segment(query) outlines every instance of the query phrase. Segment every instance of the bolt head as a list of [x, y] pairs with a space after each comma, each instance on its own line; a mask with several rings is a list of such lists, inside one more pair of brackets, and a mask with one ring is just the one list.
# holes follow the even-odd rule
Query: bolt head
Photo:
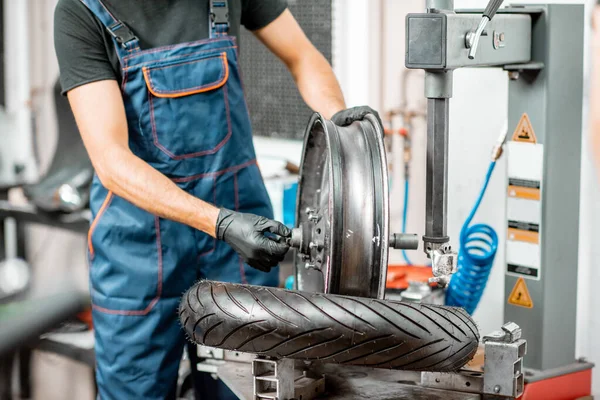
[[501, 387], [499, 385], [495, 385], [493, 389], [494, 393], [500, 393]]
[[309, 242], [309, 248], [312, 249], [321, 250], [323, 247], [323, 243], [319, 241]]
[[320, 216], [317, 214], [309, 214], [308, 218], [311, 222], [315, 222], [315, 223], [319, 221], [320, 220]]

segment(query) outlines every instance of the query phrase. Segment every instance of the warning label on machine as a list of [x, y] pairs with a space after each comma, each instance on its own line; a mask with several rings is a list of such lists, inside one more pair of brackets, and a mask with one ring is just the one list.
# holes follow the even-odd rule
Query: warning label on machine
[[523, 114], [511, 139], [507, 144], [508, 166], [507, 204], [507, 237], [506, 254], [507, 274], [525, 278], [539, 280], [541, 272], [541, 204], [543, 185], [543, 145], [537, 143], [537, 138], [527, 114]]
[[520, 277], [517, 281], [508, 299], [508, 303], [514, 305], [529, 308], [533, 308], [533, 302], [526, 283], [524, 279]]

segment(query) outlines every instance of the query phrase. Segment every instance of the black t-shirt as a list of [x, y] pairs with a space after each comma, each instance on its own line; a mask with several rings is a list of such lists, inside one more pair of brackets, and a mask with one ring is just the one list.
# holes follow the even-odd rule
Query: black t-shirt
[[[90, 10], [79, 0], [59, 0], [55, 11], [54, 32], [55, 47], [59, 63], [61, 84], [64, 93], [78, 86], [100, 80], [113, 79], [121, 82], [120, 65], [111, 35]], [[145, 49], [200, 40], [209, 37], [209, 25], [208, 20], [209, 0], [103, 0], [103, 4], [109, 9], [114, 16], [126, 24], [139, 39], [141, 49]], [[230, 34], [239, 38], [240, 26], [244, 25], [248, 30], [256, 30], [264, 27], [277, 18], [287, 7], [286, 0], [229, 0]]]

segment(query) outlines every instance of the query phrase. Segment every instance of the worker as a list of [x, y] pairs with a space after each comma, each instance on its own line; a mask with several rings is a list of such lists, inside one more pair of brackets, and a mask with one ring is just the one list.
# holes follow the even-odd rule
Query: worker
[[[281, 238], [290, 236], [290, 229], [273, 219], [272, 208], [255, 157], [250, 123], [238, 62], [238, 37], [242, 23], [284, 63], [291, 73], [305, 102], [313, 109], [344, 126], [373, 111], [366, 107], [346, 109], [342, 93], [329, 63], [309, 41], [282, 0], [59, 0], [55, 13], [55, 47], [59, 62], [62, 88], [68, 98], [85, 145], [96, 172], [91, 191], [92, 221], [88, 237], [91, 296], [93, 305], [98, 390], [101, 399], [174, 399], [185, 339], [176, 317], [181, 294], [198, 279], [205, 279], [270, 286], [278, 284], [277, 266], [289, 249]], [[195, 376], [196, 398], [226, 398], [223, 385], [206, 390], [205, 376]], [[195, 351], [191, 350], [192, 367], [195, 371]]]

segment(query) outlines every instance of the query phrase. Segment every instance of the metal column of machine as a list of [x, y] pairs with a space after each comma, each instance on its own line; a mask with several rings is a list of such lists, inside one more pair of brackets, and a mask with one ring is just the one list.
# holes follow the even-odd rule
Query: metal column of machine
[[[532, 243], [516, 240], [510, 232], [507, 239], [505, 293], [507, 300], [503, 318], [519, 323], [528, 342], [528, 354], [525, 367], [538, 371], [532, 378], [541, 379], [587, 369], [588, 379], [591, 379], [591, 364], [575, 361], [579, 218], [581, 146], [582, 131], [584, 30], [585, 22], [583, 5], [542, 5], [538, 14], [533, 14], [532, 41], [532, 60], [528, 65], [504, 67], [509, 71], [508, 125], [518, 136], [522, 121], [526, 115], [535, 145], [524, 144], [542, 155], [523, 167], [540, 171], [537, 201], [526, 200], [514, 195], [514, 182], [520, 149], [510, 141], [508, 151], [509, 173], [507, 215], [508, 230], [515, 232], [515, 204], [527, 202], [538, 207], [518, 219], [536, 223], [538, 239]], [[538, 261], [528, 263], [518, 254], [524, 250]], [[529, 295], [529, 303], [520, 303], [512, 296]], [[516, 176], [524, 180], [528, 176]]]

